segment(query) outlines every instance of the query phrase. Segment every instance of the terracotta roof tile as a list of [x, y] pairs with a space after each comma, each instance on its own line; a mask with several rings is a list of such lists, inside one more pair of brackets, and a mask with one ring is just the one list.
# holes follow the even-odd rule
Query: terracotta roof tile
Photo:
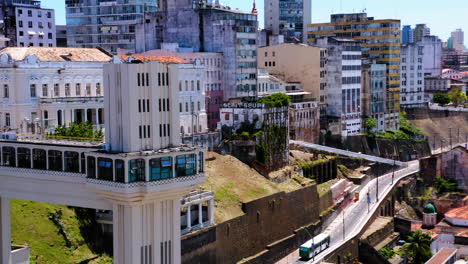
[[111, 60], [111, 56], [102, 51], [98, 49], [92, 48], [72, 48], [50, 47], [8, 47], [0, 50], [0, 54], [9, 54], [12, 59], [16, 61], [22, 61], [30, 55], [34, 55], [41, 61], [64, 61], [87, 62], [108, 62]]
[[126, 60], [131, 57], [132, 58], [145, 62], [152, 61], [157, 61], [163, 63], [171, 63], [184, 64], [189, 63], [189, 62], [183, 59], [173, 56], [148, 56], [130, 55], [132, 56], [124, 55], [117, 55], [124, 60]]
[[460, 219], [468, 219], [468, 205], [466, 206], [461, 207], [453, 209], [452, 209], [445, 213], [445, 217]]
[[427, 260], [426, 264], [439, 264], [443, 263], [453, 254], [458, 250], [454, 248], [444, 248], [442, 249], [428, 261]]

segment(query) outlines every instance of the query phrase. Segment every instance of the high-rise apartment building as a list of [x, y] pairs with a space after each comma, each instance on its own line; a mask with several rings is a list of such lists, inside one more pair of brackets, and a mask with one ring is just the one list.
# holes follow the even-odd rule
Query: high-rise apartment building
[[413, 36], [414, 31], [412, 29], [410, 25], [404, 25], [402, 29], [402, 39], [401, 43], [405, 45], [414, 42], [414, 34]]
[[307, 40], [307, 25], [311, 23], [311, 0], [264, 0], [264, 7], [265, 11], [264, 18], [264, 25], [266, 30], [271, 32], [271, 34], [275, 36], [283, 34], [285, 42], [301, 42], [305, 43]]
[[453, 43], [453, 49], [461, 51], [465, 50], [464, 49], [464, 33], [462, 29], [456, 29], [455, 31], [451, 32], [451, 36]]
[[349, 39], [345, 39], [330, 37], [322, 37], [317, 39], [317, 45], [321, 48], [327, 50], [327, 60], [323, 77], [327, 84], [324, 91], [326, 95], [325, 103], [326, 109], [327, 130], [342, 136], [354, 135], [360, 133], [362, 125], [361, 112], [361, 71], [362, 61], [361, 46], [359, 42]]
[[423, 41], [421, 40], [425, 37], [423, 36], [429, 36], [430, 34], [430, 28], [425, 24], [417, 24], [414, 30], [413, 31], [414, 38], [414, 42]]
[[422, 40], [417, 44], [423, 45], [424, 48], [423, 53], [423, 70], [424, 75], [435, 76], [440, 76], [442, 69], [442, 54], [443, 56], [442, 41], [436, 36], [424, 36]]
[[217, 5], [209, 5], [207, 1], [197, 0], [189, 3], [185, 0], [166, 0], [161, 2], [160, 11], [145, 14], [145, 23], [138, 25], [137, 34], [139, 42], [137, 50], [139, 52], [161, 48], [169, 44], [174, 44], [178, 46], [177, 52], [218, 52], [224, 55], [224, 89], [223, 93], [224, 99], [248, 96], [256, 96], [257, 82], [256, 78], [257, 68], [257, 36], [258, 24], [256, 12], [246, 13]]
[[156, 1], [148, 0], [66, 0], [66, 16], [68, 44], [69, 47], [80, 47], [87, 48], [100, 47], [112, 53], [116, 54], [118, 49], [122, 49], [135, 54], [135, 44], [136, 38], [135, 25], [142, 22], [144, 12], [156, 11], [157, 7]]
[[373, 118], [377, 120], [377, 127], [375, 128], [375, 132], [381, 132], [385, 130], [385, 119], [386, 87], [386, 64], [377, 64], [371, 61], [367, 60], [363, 60], [362, 69], [362, 112], [363, 118]]
[[353, 14], [337, 14], [331, 15], [331, 22], [327, 23], [313, 24], [309, 25], [308, 40], [311, 43], [315, 43], [317, 38], [321, 36], [334, 35], [340, 38], [350, 38], [362, 42], [362, 53], [363, 57], [375, 60], [377, 64], [387, 64], [387, 86], [385, 124], [385, 129], [399, 129], [400, 97], [400, 20], [391, 19], [377, 20], [371, 17], [367, 17], [367, 13], [355, 13]]
[[3, 22], [2, 35], [10, 39], [7, 46], [14, 47], [29, 47], [33, 46], [38, 47], [51, 47], [56, 46], [56, 34], [54, 10], [41, 8], [40, 1], [38, 0], [5, 0], [0, 2], [0, 18]]
[[401, 105], [403, 107], [421, 107], [424, 102], [424, 78], [423, 57], [424, 47], [420, 42], [416, 42], [411, 44], [402, 46], [401, 49]]

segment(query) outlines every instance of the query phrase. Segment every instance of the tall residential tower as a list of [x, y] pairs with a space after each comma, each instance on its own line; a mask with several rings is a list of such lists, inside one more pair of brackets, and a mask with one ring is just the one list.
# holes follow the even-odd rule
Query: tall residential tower
[[318, 37], [332, 35], [342, 38], [350, 38], [362, 42], [362, 53], [363, 57], [375, 60], [377, 64], [387, 64], [386, 100], [385, 129], [399, 129], [400, 97], [400, 20], [391, 19], [377, 20], [371, 17], [367, 17], [367, 13], [354, 13], [352, 14], [335, 14], [331, 15], [331, 23], [312, 24], [309, 26], [308, 39], [309, 43], [315, 43]]
[[311, 23], [311, 0], [264, 0], [264, 6], [265, 10], [264, 19], [264, 25], [266, 30], [271, 32], [272, 35], [283, 35], [285, 42], [307, 42], [307, 25]]
[[118, 49], [122, 49], [135, 54], [135, 43], [136, 39], [135, 30], [135, 25], [142, 22], [144, 12], [156, 11], [157, 7], [156, 1], [148, 0], [66, 0], [66, 6], [67, 40], [68, 47], [77, 47], [88, 48], [101, 47], [107, 51], [116, 54]]

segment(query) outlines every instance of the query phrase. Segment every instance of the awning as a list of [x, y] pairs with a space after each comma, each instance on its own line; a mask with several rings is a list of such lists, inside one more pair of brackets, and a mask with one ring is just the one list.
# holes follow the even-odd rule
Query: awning
[[44, 32], [39, 32], [39, 35], [44, 35]]
[[28, 34], [30, 35], [34, 35], [37, 33], [33, 31], [28, 31]]

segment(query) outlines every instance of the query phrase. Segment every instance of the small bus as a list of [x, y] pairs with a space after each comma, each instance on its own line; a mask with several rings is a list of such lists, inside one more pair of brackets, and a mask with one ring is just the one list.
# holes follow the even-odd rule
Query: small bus
[[329, 247], [330, 243], [330, 235], [328, 234], [323, 233], [316, 236], [312, 239], [306, 242], [302, 245], [301, 246], [299, 250], [299, 254], [302, 259], [310, 259], [315, 256]]

